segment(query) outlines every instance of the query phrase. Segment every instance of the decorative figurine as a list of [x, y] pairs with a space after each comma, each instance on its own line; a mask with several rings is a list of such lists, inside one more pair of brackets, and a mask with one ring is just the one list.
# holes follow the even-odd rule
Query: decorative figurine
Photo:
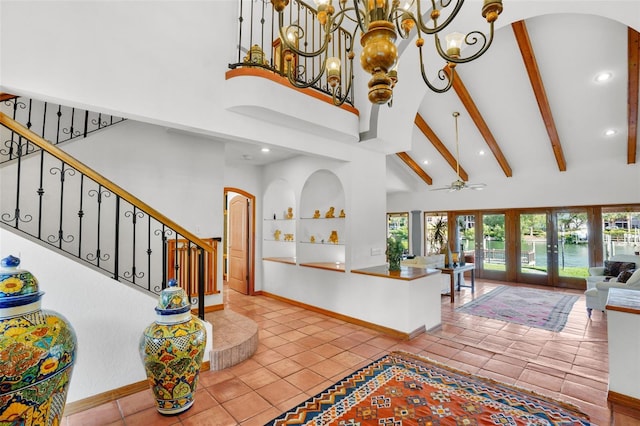
[[292, 219], [293, 217], [293, 211], [292, 207], [290, 207], [287, 209], [286, 218], [288, 219]]
[[30, 272], [18, 269], [20, 258], [9, 256], [1, 260], [0, 282], [0, 424], [56, 426], [63, 423], [62, 418], [72, 371], [75, 362], [77, 341], [74, 330], [65, 318], [55, 312], [41, 309], [41, 298], [44, 293], [39, 290], [38, 281]]
[[334, 207], [330, 207], [328, 211], [326, 212], [325, 217], [326, 218], [333, 218], [335, 217], [334, 212]]
[[294, 234], [290, 233], [285, 233], [284, 236], [284, 241], [294, 241]]
[[315, 243], [315, 236], [312, 235], [310, 238], [310, 242], [313, 243]]
[[277, 229], [274, 233], [274, 239], [277, 241], [281, 240], [280, 239], [281, 234], [281, 230]]
[[332, 230], [328, 241], [334, 244], [338, 244], [338, 235], [337, 230]]
[[320, 218], [320, 212], [319, 210], [315, 210], [313, 217], [314, 218]]
[[206, 330], [201, 320], [191, 314], [191, 304], [184, 290], [172, 279], [161, 293], [156, 309], [157, 319], [145, 329], [140, 341], [139, 350], [151, 388], [155, 396], [158, 412], [165, 415], [173, 415], [181, 413], [190, 408], [193, 403], [206, 343]]
[[341, 209], [339, 216], [341, 218], [345, 218], [346, 216], [344, 210], [345, 209]]

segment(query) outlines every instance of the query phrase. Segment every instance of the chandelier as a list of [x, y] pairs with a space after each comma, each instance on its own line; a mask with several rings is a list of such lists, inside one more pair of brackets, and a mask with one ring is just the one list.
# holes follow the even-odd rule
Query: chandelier
[[[348, 6], [346, 0], [338, 0], [338, 11], [331, 0], [315, 0], [317, 17], [322, 29], [322, 43], [315, 51], [307, 51], [300, 47], [304, 36], [304, 29], [299, 24], [284, 25], [284, 12], [290, 0], [270, 0], [278, 14], [280, 40], [286, 49], [285, 60], [288, 65], [286, 73], [290, 83], [299, 88], [309, 87], [318, 82], [325, 73], [336, 105], [341, 105], [351, 89], [352, 78], [353, 46], [347, 46], [347, 83], [344, 92], [340, 87], [342, 71], [341, 58], [329, 55], [328, 48], [334, 32], [345, 24], [353, 23], [353, 39], [359, 29], [362, 48], [360, 59], [361, 67], [372, 76], [368, 84], [368, 99], [375, 104], [391, 104], [394, 87], [398, 80], [397, 68], [398, 52], [395, 42], [398, 36], [406, 40], [415, 28], [417, 32], [416, 45], [419, 49], [420, 67], [423, 80], [432, 91], [440, 93], [450, 90], [455, 73], [451, 72], [457, 64], [469, 62], [476, 59], [486, 52], [494, 38], [494, 23], [503, 9], [502, 0], [485, 0], [481, 12], [489, 25], [489, 36], [479, 31], [472, 31], [466, 34], [456, 32], [445, 35], [445, 48], [438, 34], [451, 24], [463, 5], [464, 0], [443, 0], [430, 0], [431, 8], [426, 23], [423, 19], [423, 0], [352, 0]], [[423, 57], [424, 35], [434, 35], [435, 51], [446, 61], [445, 69], [440, 69], [437, 74], [439, 80], [443, 83], [442, 88], [432, 84], [426, 74]], [[324, 57], [319, 74], [306, 82], [296, 81], [295, 66], [291, 66], [295, 55], [306, 57]], [[461, 56], [463, 45], [472, 46], [472, 52], [468, 57]], [[438, 21], [444, 10], [450, 13]]]

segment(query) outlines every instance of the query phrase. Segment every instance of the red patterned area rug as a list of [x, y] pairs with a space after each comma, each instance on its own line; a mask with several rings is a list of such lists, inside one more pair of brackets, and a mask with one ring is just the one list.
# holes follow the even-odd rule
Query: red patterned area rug
[[373, 425], [397, 426], [402, 425], [531, 425], [590, 425], [589, 417], [573, 406], [495, 381], [454, 370], [426, 358], [403, 352], [392, 352], [345, 378], [324, 391], [271, 421], [267, 425], [338, 425], [342, 426]]

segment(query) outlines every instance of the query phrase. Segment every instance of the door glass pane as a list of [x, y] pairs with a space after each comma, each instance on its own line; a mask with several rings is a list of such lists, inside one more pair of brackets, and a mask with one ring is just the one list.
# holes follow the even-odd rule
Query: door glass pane
[[483, 259], [482, 268], [486, 270], [491, 270], [506, 271], [505, 244], [505, 214], [486, 214], [482, 216], [483, 236]]
[[425, 213], [424, 215], [425, 249], [426, 254], [436, 254], [441, 253], [446, 248], [446, 244], [448, 240], [448, 219], [446, 213]]
[[558, 212], [556, 215], [558, 248], [557, 253], [558, 276], [563, 277], [574, 277], [578, 278], [588, 276], [589, 259], [588, 244], [588, 235], [587, 216], [586, 212]]
[[604, 210], [602, 215], [603, 223], [603, 257], [606, 261], [616, 254], [633, 254], [640, 251], [640, 208], [629, 208], [628, 211], [623, 211], [619, 207]]
[[547, 215], [543, 213], [536, 214], [520, 214], [520, 272], [532, 274], [547, 274]]
[[465, 215], [457, 217], [458, 229], [459, 236], [458, 239], [457, 251], [459, 251], [460, 259], [467, 263], [475, 263], [475, 215]]
[[392, 237], [397, 240], [401, 241], [404, 251], [404, 255], [408, 254], [409, 250], [409, 241], [408, 218], [409, 217], [408, 213], [388, 213], [387, 216], [388, 221], [387, 232], [387, 237]]

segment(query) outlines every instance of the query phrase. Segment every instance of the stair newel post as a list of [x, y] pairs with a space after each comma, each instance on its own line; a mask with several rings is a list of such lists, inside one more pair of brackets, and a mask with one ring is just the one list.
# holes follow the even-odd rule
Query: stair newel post
[[166, 287], [167, 279], [168, 262], [167, 249], [167, 239], [165, 225], [163, 225], [162, 230], [162, 277], [161, 288], [163, 289]]
[[205, 304], [204, 300], [205, 294], [205, 274], [204, 261], [205, 253], [203, 247], [198, 247], [198, 305], [198, 317], [203, 320], [205, 316]]
[[115, 236], [114, 259], [114, 279], [118, 281], [119, 273], [119, 251], [120, 229], [120, 214], [119, 216], [120, 208], [120, 196], [116, 196], [115, 215]]

